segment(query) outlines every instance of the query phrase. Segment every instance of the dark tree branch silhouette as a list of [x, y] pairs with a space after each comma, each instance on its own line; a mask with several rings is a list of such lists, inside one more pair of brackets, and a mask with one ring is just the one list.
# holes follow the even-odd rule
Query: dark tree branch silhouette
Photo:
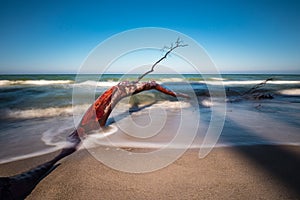
[[[236, 98], [233, 98], [229, 99], [229, 102], [235, 102], [240, 101], [244, 99], [253, 99], [257, 100], [266, 99], [272, 99], [274, 98], [272, 94], [264, 92], [265, 91], [260, 91], [259, 89], [265, 86], [266, 86], [267, 82], [274, 80], [273, 78], [267, 78], [266, 80], [262, 81], [262, 82], [255, 85], [246, 91], [242, 93], [235, 91], [238, 95]], [[260, 105], [254, 107], [257, 108], [257, 109], [261, 107], [261, 104], [258, 104]], [[229, 91], [229, 88], [226, 90]]]
[[139, 82], [142, 78], [151, 73], [154, 72], [154, 68], [162, 61], [167, 58], [167, 57], [171, 52], [177, 48], [181, 47], [185, 47], [189, 45], [185, 44], [184, 44], [182, 40], [178, 37], [175, 43], [171, 43], [171, 46], [169, 47], [166, 46], [162, 49], [166, 49], [168, 50], [164, 55], [163, 57], [162, 57], [158, 60], [151, 66], [150, 70], [145, 72], [145, 73], [138, 77], [137, 81], [135, 82]]
[[266, 85], [268, 81], [272, 81], [273, 79], [274, 78], [269, 78], [264, 81], [260, 83], [255, 85], [251, 88], [242, 94], [242, 96], [249, 94], [251, 94], [257, 90], [257, 89], [262, 87]]

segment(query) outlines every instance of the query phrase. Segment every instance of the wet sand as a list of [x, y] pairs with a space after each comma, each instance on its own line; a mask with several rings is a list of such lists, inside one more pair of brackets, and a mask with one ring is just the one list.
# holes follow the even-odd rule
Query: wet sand
[[[189, 150], [180, 158], [170, 165], [160, 170], [148, 173], [140, 174], [134, 174], [117, 171], [110, 168], [98, 161], [85, 150], [81, 150], [62, 160], [60, 165], [54, 171], [41, 181], [26, 199], [300, 199], [300, 193], [299, 187], [300, 183], [300, 147], [296, 146], [244, 146], [242, 147], [235, 147], [215, 148], [208, 156], [203, 159], [198, 159], [198, 149]], [[0, 176], [4, 176], [13, 175], [29, 169], [54, 157], [55, 153], [50, 154], [0, 165]], [[136, 148], [135, 151], [143, 151]]]

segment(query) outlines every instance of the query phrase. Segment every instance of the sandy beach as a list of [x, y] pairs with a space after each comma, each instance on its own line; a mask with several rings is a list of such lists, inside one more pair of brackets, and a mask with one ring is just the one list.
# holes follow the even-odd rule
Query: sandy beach
[[[245, 146], [243, 147], [235, 147], [215, 148], [208, 156], [203, 159], [199, 159], [197, 149], [189, 150], [179, 159], [170, 165], [160, 170], [149, 173], [139, 174], [126, 173], [114, 170], [106, 166], [90, 155], [88, 151], [81, 150], [62, 160], [60, 165], [50, 174], [40, 182], [26, 199], [300, 199], [300, 193], [298, 189], [300, 183], [300, 148], [296, 146]], [[4, 164], [0, 165], [0, 176], [13, 175], [29, 169], [52, 158], [56, 153], [46, 155]], [[141, 151], [137, 149], [134, 151]]]

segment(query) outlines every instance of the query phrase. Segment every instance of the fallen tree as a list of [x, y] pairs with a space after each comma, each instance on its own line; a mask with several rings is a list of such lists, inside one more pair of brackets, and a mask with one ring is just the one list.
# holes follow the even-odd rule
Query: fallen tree
[[137, 80], [132, 82], [126, 81], [121, 82], [107, 90], [98, 98], [95, 101], [88, 109], [82, 118], [78, 126], [67, 138], [71, 145], [61, 150], [61, 152], [53, 159], [30, 170], [14, 176], [8, 177], [0, 177], [0, 199], [23, 199], [30, 194], [37, 184], [57, 167], [56, 163], [63, 158], [75, 152], [81, 143], [81, 137], [93, 130], [96, 130], [105, 126], [108, 118], [117, 103], [122, 99], [129, 96], [137, 94], [141, 92], [154, 89], [167, 95], [170, 95], [174, 97], [180, 97], [189, 98], [189, 96], [181, 93], [177, 93], [162, 86], [154, 81], [144, 82], [140, 82], [142, 78], [154, 71], [156, 66], [168, 56], [176, 48], [188, 46], [178, 38], [175, 43], [172, 43], [170, 47], [164, 47], [167, 51], [164, 55], [151, 66], [150, 70], [138, 77]]

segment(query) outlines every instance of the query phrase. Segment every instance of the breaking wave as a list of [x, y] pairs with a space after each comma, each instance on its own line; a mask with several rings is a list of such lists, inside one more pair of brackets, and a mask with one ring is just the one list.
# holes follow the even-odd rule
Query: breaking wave
[[90, 86], [105, 87], [111, 87], [118, 84], [118, 82], [110, 81], [96, 82], [98, 81], [86, 81], [79, 83], [75, 83], [74, 86]]
[[71, 105], [66, 107], [53, 107], [41, 109], [42, 108], [34, 109], [23, 110], [7, 109], [2, 109], [1, 113], [2, 113], [1, 119], [25, 119], [40, 118], [47, 117], [64, 116], [68, 116], [72, 115], [73, 110]]
[[[219, 84], [228, 85], [254, 85], [259, 84], [265, 81], [266, 80], [259, 80], [241, 81], [242, 80], [236, 81], [223, 81], [219, 80], [217, 81], [200, 81], [200, 83], [208, 84], [213, 85], [221, 85]], [[285, 85], [289, 85], [300, 84], [300, 81], [295, 81], [289, 80], [291, 81], [276, 80], [272, 80], [274, 81], [268, 81], [267, 84]]]
[[19, 85], [42, 85], [40, 86], [49, 85], [68, 84], [71, 84], [75, 81], [69, 80], [0, 80], [0, 86], [4, 86]]
[[283, 95], [296, 96], [300, 96], [300, 88], [295, 88], [297, 89], [286, 89], [278, 91], [278, 93], [279, 93]]

